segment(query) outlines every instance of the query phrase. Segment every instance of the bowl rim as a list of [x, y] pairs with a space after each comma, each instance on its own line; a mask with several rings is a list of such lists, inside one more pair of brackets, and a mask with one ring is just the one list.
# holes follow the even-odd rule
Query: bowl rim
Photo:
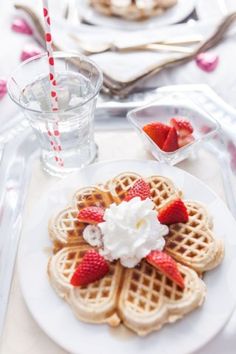
[[[147, 139], [152, 146], [160, 152], [163, 156], [170, 157], [174, 156], [176, 153], [180, 153], [188, 149], [192, 146], [196, 145], [200, 142], [209, 138], [217, 133], [220, 129], [220, 125], [218, 121], [207, 111], [201, 108], [196, 109], [196, 112], [200, 112], [198, 113], [207, 120], [214, 124], [214, 128], [209, 132], [206, 133], [200, 137], [196, 137], [194, 141], [189, 143], [182, 147], [181, 147], [174, 151], [170, 152], [163, 151], [140, 127], [134, 117], [136, 113], [146, 109], [147, 107], [157, 106], [161, 107], [166, 106], [172, 107], [170, 106], [178, 105], [178, 107], [183, 107], [195, 111], [194, 107], [190, 107], [182, 102], [178, 102], [173, 96], [169, 95], [168, 96], [155, 99], [139, 107], [135, 108], [131, 110], [127, 113], [127, 118], [130, 123]], [[185, 95], [181, 95], [177, 98], [187, 98], [189, 102], [191, 102], [195, 107], [196, 103], [193, 100]], [[165, 102], [165, 99], [169, 99], [167, 98], [175, 99], [177, 103], [169, 103]]]

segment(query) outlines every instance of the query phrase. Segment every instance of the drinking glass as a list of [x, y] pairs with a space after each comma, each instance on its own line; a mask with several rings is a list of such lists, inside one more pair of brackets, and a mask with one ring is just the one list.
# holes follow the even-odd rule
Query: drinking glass
[[[52, 103], [50, 95], [49, 68], [48, 63], [47, 53], [41, 54], [23, 62], [15, 71], [8, 80], [8, 92], [11, 98], [23, 111], [35, 133], [41, 149], [41, 160], [43, 169], [52, 175], [59, 176], [64, 176], [79, 169], [93, 161], [97, 154], [97, 147], [94, 140], [94, 113], [97, 99], [102, 83], [102, 74], [100, 69], [88, 58], [76, 53], [55, 52], [54, 56], [57, 99], [58, 110], [52, 112]], [[63, 160], [63, 168], [58, 163], [58, 158]], [[61, 150], [58, 149], [59, 145], [55, 144], [56, 140], [60, 142]], [[55, 132], [55, 124], [58, 133], [54, 136], [51, 132]]]

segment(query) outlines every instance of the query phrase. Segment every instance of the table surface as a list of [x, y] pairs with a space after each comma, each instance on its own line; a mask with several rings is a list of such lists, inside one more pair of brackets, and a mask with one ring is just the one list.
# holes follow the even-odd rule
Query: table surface
[[[22, 297], [16, 268], [11, 293], [3, 339], [1, 347], [1, 353], [8, 354], [61, 354], [66, 352], [49, 339], [45, 333], [40, 329], [31, 316]], [[222, 45], [219, 47], [221, 66], [219, 70], [209, 75], [199, 71], [193, 63], [189, 63], [187, 67], [176, 69], [175, 74], [171, 73], [162, 77], [158, 84], [182, 83], [207, 83], [228, 102], [236, 106], [235, 100], [236, 92], [236, 76], [231, 73], [235, 71], [236, 50], [229, 44], [225, 43], [223, 52]], [[128, 131], [96, 132], [96, 138], [99, 148], [99, 160], [120, 159], [148, 159], [152, 158], [143, 149], [141, 142], [134, 132]], [[10, 72], [18, 63], [21, 50], [24, 44], [33, 41], [30, 37], [10, 32], [11, 16], [12, 12], [11, 1], [0, 0], [1, 15], [0, 22], [1, 53], [0, 60], [0, 76], [8, 76]], [[198, 177], [211, 187], [224, 199], [224, 194], [220, 174], [220, 169], [213, 156], [201, 150], [197, 165], [194, 159], [185, 161], [179, 164], [180, 167]], [[197, 354], [235, 354], [236, 342], [236, 314], [234, 314], [225, 329], [212, 341]], [[25, 215], [29, 215], [38, 199], [56, 181], [42, 172], [39, 161], [34, 161], [33, 170], [25, 211]], [[17, 109], [6, 96], [0, 103], [0, 119], [9, 119], [16, 113]], [[22, 235], [24, 238], [24, 226]]]

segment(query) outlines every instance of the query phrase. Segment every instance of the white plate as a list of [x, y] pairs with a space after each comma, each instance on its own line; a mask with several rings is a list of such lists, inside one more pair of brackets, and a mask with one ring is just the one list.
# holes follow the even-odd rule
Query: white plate
[[[133, 161], [126, 160], [94, 164], [84, 169], [79, 173], [61, 181], [57, 184], [38, 202], [29, 219], [28, 227], [23, 236], [23, 240], [19, 255], [19, 264], [21, 287], [27, 305], [34, 318], [43, 330], [57, 343], [71, 353], [86, 354], [118, 354], [122, 353], [131, 354], [185, 354], [199, 349], [216, 335], [226, 323], [233, 311], [236, 300], [236, 284], [235, 280], [236, 258], [236, 239], [235, 235], [236, 223], [224, 203], [207, 187], [199, 180], [180, 169], [151, 161]], [[214, 231], [218, 238], [224, 239], [226, 250], [225, 259], [219, 267], [203, 276], [208, 288], [206, 301], [203, 306], [174, 324], [165, 326], [159, 331], [145, 337], [141, 338], [122, 327], [118, 329], [112, 329], [107, 325], [94, 325], [83, 323], [76, 319], [68, 305], [56, 295], [51, 287], [47, 278], [47, 268], [48, 254], [46, 250], [50, 243], [48, 236], [47, 227], [48, 220], [52, 213], [66, 206], [74, 191], [81, 186], [89, 185], [106, 180], [123, 171], [133, 171], [146, 176], [158, 174], [171, 178], [174, 182], [184, 193], [185, 198], [201, 201], [206, 205], [214, 221]]]
[[127, 30], [142, 30], [160, 27], [161, 26], [165, 26], [177, 23], [183, 20], [189, 16], [195, 8], [196, 0], [178, 0], [177, 4], [163, 13], [162, 15], [156, 16], [143, 21], [131, 21], [120, 18], [114, 16], [110, 17], [99, 13], [91, 7], [89, 5], [87, 0], [79, 0], [78, 3], [78, 10], [79, 16], [91, 24], [114, 29]]

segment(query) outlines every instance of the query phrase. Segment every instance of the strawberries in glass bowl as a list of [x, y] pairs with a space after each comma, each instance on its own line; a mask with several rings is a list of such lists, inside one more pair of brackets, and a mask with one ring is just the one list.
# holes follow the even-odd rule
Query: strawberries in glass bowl
[[[181, 97], [180, 99], [171, 97], [162, 98], [144, 106], [133, 110], [128, 113], [127, 118], [139, 134], [143, 142], [145, 147], [157, 160], [173, 165], [187, 158], [200, 144], [212, 137], [218, 132], [219, 126], [218, 122], [207, 112], [201, 107], [187, 97]], [[202, 127], [208, 127], [203, 130]]]
[[194, 129], [190, 121], [185, 118], [179, 117], [172, 117], [169, 122], [169, 125], [161, 122], [152, 122], [147, 124], [143, 126], [143, 130], [153, 141], [160, 149], [166, 152], [172, 152], [194, 141], [195, 139], [193, 133]]

